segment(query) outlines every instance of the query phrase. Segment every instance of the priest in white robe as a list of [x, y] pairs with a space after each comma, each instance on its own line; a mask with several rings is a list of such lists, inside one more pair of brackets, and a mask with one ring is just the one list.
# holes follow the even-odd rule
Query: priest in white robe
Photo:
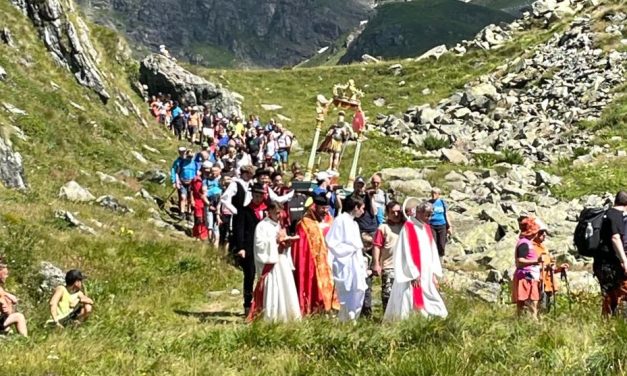
[[286, 235], [285, 230], [281, 228], [280, 221], [281, 204], [272, 201], [268, 206], [268, 217], [263, 220], [256, 226], [254, 236], [254, 256], [256, 272], [259, 277], [254, 293], [252, 306], [248, 318], [248, 322], [262, 316], [266, 321], [283, 322], [298, 320], [302, 317], [293, 275], [293, 266], [289, 252], [289, 246], [292, 239]]
[[367, 264], [362, 252], [363, 248], [360, 231], [355, 219], [363, 215], [365, 208], [364, 202], [359, 198], [348, 197], [343, 206], [345, 211], [336, 218], [330, 228], [325, 238], [329, 252], [329, 260], [332, 266], [333, 277], [336, 291], [340, 304], [340, 310], [337, 317], [341, 321], [352, 321], [357, 319], [360, 315], [367, 286], [366, 280], [367, 276]]
[[432, 205], [428, 202], [423, 202], [416, 207], [417, 199], [411, 198], [405, 201], [404, 208], [411, 213], [399, 235], [398, 241], [394, 251], [394, 267], [395, 277], [389, 301], [384, 316], [384, 321], [392, 321], [405, 319], [414, 313], [419, 313], [426, 317], [436, 316], [444, 318], [449, 315], [438, 289], [438, 283], [437, 278], [442, 278], [442, 269], [435, 241], [429, 224], [429, 219], [433, 211]]

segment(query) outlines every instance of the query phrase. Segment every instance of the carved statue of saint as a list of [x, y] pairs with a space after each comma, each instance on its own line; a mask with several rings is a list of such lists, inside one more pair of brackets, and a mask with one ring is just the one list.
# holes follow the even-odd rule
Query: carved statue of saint
[[325, 152], [330, 154], [330, 169], [336, 171], [338, 170], [342, 154], [345, 147], [345, 143], [351, 138], [352, 134], [351, 125], [345, 121], [345, 114], [343, 110], [338, 113], [338, 119], [336, 123], [331, 126], [327, 132], [324, 140], [318, 149], [319, 152]]

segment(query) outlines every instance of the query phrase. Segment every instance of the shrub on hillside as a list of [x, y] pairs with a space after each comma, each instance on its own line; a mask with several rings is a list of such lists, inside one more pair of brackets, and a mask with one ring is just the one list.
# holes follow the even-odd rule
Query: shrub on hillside
[[425, 139], [423, 143], [424, 148], [429, 151], [433, 151], [445, 148], [448, 148], [450, 145], [450, 141], [446, 138], [441, 138], [436, 136], [430, 135], [425, 138]]
[[502, 156], [501, 161], [504, 162], [514, 165], [520, 165], [524, 164], [524, 158], [522, 154], [518, 151], [510, 148], [506, 148], [502, 150]]

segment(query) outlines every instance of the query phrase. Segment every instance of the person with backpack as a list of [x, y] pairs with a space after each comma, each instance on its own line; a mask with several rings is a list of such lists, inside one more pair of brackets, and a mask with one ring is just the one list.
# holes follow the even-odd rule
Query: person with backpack
[[216, 248], [219, 244], [219, 226], [221, 225], [220, 210], [220, 199], [222, 194], [221, 179], [221, 169], [216, 166], [212, 166], [210, 174], [203, 176], [203, 185], [206, 186], [206, 192], [209, 204], [206, 208], [205, 213], [207, 227], [209, 231], [209, 240]]
[[171, 111], [171, 116], [170, 125], [172, 130], [173, 128], [174, 133], [178, 139], [178, 140], [182, 140], [183, 133], [186, 127], [186, 123], [185, 118], [183, 111], [179, 106], [179, 103], [176, 101], [173, 102], [173, 107]]
[[277, 151], [278, 161], [278, 168], [282, 171], [286, 171], [288, 166], [289, 156], [292, 144], [293, 136], [290, 132], [285, 131], [282, 124], [276, 124], [277, 132], [277, 137], [276, 137], [278, 149]]
[[178, 148], [179, 156], [173, 163], [171, 169], [171, 182], [178, 191], [179, 197], [179, 210], [180, 215], [188, 220], [191, 220], [190, 202], [188, 200], [191, 194], [191, 182], [197, 175], [200, 169], [197, 164], [191, 151], [186, 147], [182, 146]]
[[617, 309], [620, 303], [627, 295], [627, 257], [625, 254], [623, 241], [625, 234], [623, 216], [627, 208], [627, 192], [621, 191], [615, 196], [614, 206], [605, 212], [600, 229], [600, 241], [594, 255], [593, 271], [595, 276], [599, 282], [603, 298], [602, 309], [602, 316], [607, 317], [617, 314]]
[[447, 206], [445, 202], [441, 197], [441, 191], [439, 188], [433, 187], [431, 191], [431, 200], [429, 201], [433, 206], [433, 214], [429, 221], [437, 245], [439, 257], [444, 257], [445, 253], [445, 249], [447, 242], [447, 237], [451, 235], [452, 229], [447, 213]]

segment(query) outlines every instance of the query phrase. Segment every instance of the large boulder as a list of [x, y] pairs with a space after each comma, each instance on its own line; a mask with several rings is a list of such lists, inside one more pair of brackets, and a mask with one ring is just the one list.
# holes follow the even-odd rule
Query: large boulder
[[414, 179], [412, 180], [404, 181], [398, 180], [394, 180], [389, 183], [389, 185], [394, 191], [402, 193], [408, 195], [413, 195], [422, 196], [430, 193], [432, 187], [428, 181], [420, 179]]
[[497, 90], [495, 86], [489, 83], [481, 83], [481, 84], [467, 88], [461, 99], [460, 104], [473, 110], [486, 112], [494, 109], [499, 98]]
[[442, 159], [451, 163], [456, 164], [468, 164], [469, 162], [467, 158], [463, 153], [458, 150], [454, 149], [443, 149], [441, 150], [442, 154]]
[[501, 286], [497, 283], [486, 282], [475, 280], [465, 290], [471, 295], [485, 301], [489, 303], [498, 303], [501, 293]]
[[26, 185], [21, 155], [18, 153], [13, 151], [11, 144], [0, 136], [0, 179], [5, 186], [9, 188], [25, 189]]
[[469, 253], [475, 253], [488, 250], [491, 246], [497, 242], [499, 226], [496, 222], [485, 222], [474, 220], [465, 220], [463, 221], [455, 221], [453, 237], [462, 244], [465, 251]]
[[380, 170], [383, 180], [387, 181], [396, 180], [400, 180], [404, 181], [424, 178], [423, 172], [419, 169], [417, 169], [406, 167], [400, 167], [396, 168], [387, 168]]
[[41, 278], [40, 289], [42, 293], [46, 294], [50, 293], [58, 286], [65, 284], [65, 274], [60, 268], [49, 262], [42, 261], [40, 265], [39, 271], [39, 275]]
[[234, 114], [241, 114], [241, 109], [237, 94], [233, 93], [190, 72], [178, 65], [171, 59], [159, 54], [152, 54], [141, 61], [140, 72], [140, 79], [141, 83], [147, 86], [150, 95], [154, 95], [158, 93], [167, 93], [171, 94], [173, 98], [187, 105], [207, 104], [214, 111], [219, 111], [227, 115]]
[[80, 202], [90, 202], [96, 199], [89, 191], [81, 186], [75, 181], [70, 181], [61, 188], [59, 193], [59, 197], [65, 199], [69, 201]]

